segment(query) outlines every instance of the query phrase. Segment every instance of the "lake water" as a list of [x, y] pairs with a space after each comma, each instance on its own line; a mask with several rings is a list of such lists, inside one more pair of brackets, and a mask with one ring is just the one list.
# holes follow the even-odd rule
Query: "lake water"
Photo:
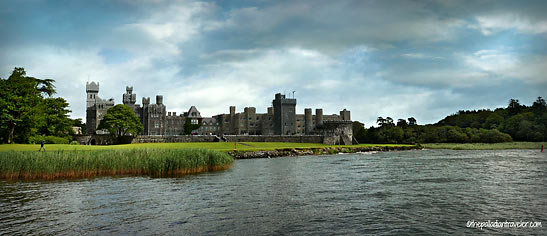
[[[423, 150], [414, 151], [295, 157], [268, 159], [237, 160], [231, 170], [173, 178], [124, 177], [120, 178], [109, 177], [71, 181], [35, 182], [0, 182], [0, 235], [61, 234], [72, 235], [125, 234], [228, 235], [272, 235], [295, 234], [301, 235], [412, 234], [482, 234], [547, 235], [547, 153], [531, 150], [478, 151]], [[467, 221], [523, 221], [542, 222], [542, 227], [510, 228], [467, 228]]]

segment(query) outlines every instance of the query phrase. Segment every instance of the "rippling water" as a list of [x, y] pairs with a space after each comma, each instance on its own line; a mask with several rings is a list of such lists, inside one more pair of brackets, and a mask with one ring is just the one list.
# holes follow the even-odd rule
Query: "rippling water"
[[[532, 150], [476, 151], [424, 150], [415, 151], [296, 157], [269, 159], [237, 160], [232, 170], [173, 178], [154, 179], [145, 177], [101, 178], [73, 181], [35, 182], [0, 182], [0, 234], [69, 234], [114, 234], [255, 235], [305, 234], [316, 235], [341, 234], [345, 235], [366, 234], [390, 235], [397, 234], [487, 234], [498, 233], [519, 235], [526, 234], [547, 235], [547, 154]], [[483, 221], [542, 221], [543, 228], [481, 229], [465, 227], [468, 220]]]

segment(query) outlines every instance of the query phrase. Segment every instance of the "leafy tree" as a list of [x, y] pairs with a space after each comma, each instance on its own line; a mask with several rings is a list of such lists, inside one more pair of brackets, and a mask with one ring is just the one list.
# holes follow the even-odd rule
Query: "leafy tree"
[[395, 123], [394, 122], [393, 118], [389, 117], [386, 117], [386, 124], [391, 126]]
[[50, 96], [56, 92], [53, 84], [54, 80], [48, 79], [38, 79], [33, 77], [27, 76], [24, 68], [20, 68], [16, 67], [8, 79], [0, 79], [0, 125], [2, 137], [2, 141], [6, 141], [11, 144], [14, 140], [26, 142], [32, 133], [37, 131], [33, 129], [39, 111], [36, 108], [45, 96]]
[[415, 118], [413, 117], [411, 117], [407, 119], [408, 121], [409, 126], [413, 126], [417, 125], [417, 122]]
[[71, 111], [67, 109], [69, 105], [64, 98], [46, 98], [39, 104], [38, 109], [40, 110], [40, 114], [37, 118], [37, 124], [36, 126], [37, 130], [41, 135], [63, 137], [67, 138], [74, 133], [72, 127], [74, 122], [67, 116]]
[[381, 129], [380, 134], [380, 142], [387, 143], [401, 143], [404, 135], [404, 131], [401, 127], [393, 126], [388, 126], [390, 127], [383, 128]]
[[408, 124], [405, 119], [398, 119], [397, 124], [398, 127], [406, 128], [408, 125]]
[[532, 106], [532, 111], [535, 113], [533, 114], [539, 115], [543, 113], [547, 112], [547, 104], [545, 100], [542, 97], [538, 97], [536, 101], [534, 102]]
[[499, 125], [503, 123], [504, 119], [502, 116], [496, 113], [492, 113], [492, 114], [488, 116], [488, 117], [483, 125], [483, 128], [490, 129], [494, 129], [498, 127]]
[[507, 109], [508, 109], [510, 115], [515, 115], [521, 112], [521, 111], [524, 107], [520, 104], [518, 99], [510, 99], [509, 102]]
[[366, 141], [366, 131], [363, 123], [357, 121], [353, 121], [352, 124], [352, 129], [354, 138], [360, 143], [365, 143]]
[[191, 132], [200, 128], [202, 124], [201, 122], [197, 124], [191, 124], [191, 119], [186, 119], [185, 122], [183, 132], [183, 134], [187, 135], [191, 135], [193, 133]]
[[376, 123], [381, 127], [385, 125], [387, 121], [387, 120], [382, 117], [378, 117]]
[[76, 118], [78, 119], [73, 119], [72, 122], [72, 126], [78, 127], [82, 128], [81, 129], [82, 134], [86, 134], [87, 133], [86, 128], [86, 124], [84, 123], [83, 122], [81, 118]]
[[135, 136], [143, 132], [144, 128], [142, 124], [139, 119], [133, 111], [131, 107], [123, 104], [118, 104], [108, 109], [106, 114], [105, 114], [98, 127], [98, 129], [108, 129], [109, 133], [113, 135], [117, 138], [118, 142], [120, 142], [124, 136]]

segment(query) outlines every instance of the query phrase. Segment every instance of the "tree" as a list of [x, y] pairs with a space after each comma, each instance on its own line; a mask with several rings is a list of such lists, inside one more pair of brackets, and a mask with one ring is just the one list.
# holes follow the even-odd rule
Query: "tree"
[[64, 98], [46, 98], [38, 105], [39, 113], [37, 117], [36, 128], [39, 133], [46, 136], [69, 137], [74, 133], [72, 127], [74, 122], [67, 116], [71, 111], [67, 109], [69, 105]]
[[185, 121], [183, 132], [183, 134], [187, 135], [191, 135], [193, 133], [191, 132], [200, 128], [202, 124], [201, 122], [198, 124], [192, 124], [190, 119], [187, 118]]
[[398, 119], [397, 124], [398, 127], [406, 128], [408, 125], [409, 124], [405, 121], [407, 120], [402, 119]]
[[36, 108], [40, 103], [44, 96], [50, 96], [56, 92], [53, 84], [54, 80], [50, 79], [39, 79], [27, 76], [24, 68], [18, 68], [17, 66], [7, 80], [0, 78], [0, 127], [2, 130], [1, 134], [3, 135], [2, 139], [6, 139], [7, 143], [12, 143], [15, 139], [25, 142], [34, 131], [32, 129], [36, 120], [36, 116], [38, 112]]
[[385, 125], [387, 121], [387, 120], [382, 117], [378, 117], [377, 120], [377, 122], [376, 123], [381, 127]]
[[536, 101], [533, 103], [532, 108], [533, 112], [537, 115], [539, 116], [541, 114], [547, 112], [547, 104], [545, 100], [541, 97], [538, 97]]
[[492, 114], [488, 116], [488, 117], [483, 125], [483, 128], [490, 129], [494, 129], [498, 128], [499, 125], [503, 123], [504, 119], [502, 116], [496, 113], [492, 113]]
[[515, 115], [519, 113], [525, 106], [524, 106], [520, 104], [518, 99], [510, 99], [509, 102], [508, 106], [508, 110], [510, 115]]
[[362, 143], [366, 142], [366, 131], [364, 127], [364, 124], [358, 121], [353, 121], [352, 124], [352, 129], [354, 138], [358, 141], [356, 142]]
[[409, 126], [413, 126], [417, 125], [417, 122], [415, 118], [414, 117], [410, 117], [409, 119], [408, 117], [408, 122]]
[[73, 119], [72, 122], [72, 126], [78, 127], [82, 128], [81, 129], [82, 134], [86, 134], [87, 133], [86, 128], [86, 124], [84, 123], [83, 122], [81, 118], [76, 118], [78, 119]]
[[386, 117], [386, 124], [390, 126], [392, 126], [394, 124], [394, 120], [390, 117]]
[[131, 107], [123, 104], [118, 104], [108, 109], [106, 114], [105, 114], [98, 127], [98, 129], [106, 129], [113, 135], [117, 138], [118, 142], [121, 142], [122, 138], [129, 135], [135, 136], [143, 132], [144, 128], [139, 119], [133, 111]]

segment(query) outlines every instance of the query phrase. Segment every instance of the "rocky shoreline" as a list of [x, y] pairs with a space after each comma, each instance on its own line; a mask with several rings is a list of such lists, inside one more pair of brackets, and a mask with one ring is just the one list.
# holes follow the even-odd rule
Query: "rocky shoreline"
[[394, 151], [415, 150], [419, 150], [423, 148], [421, 145], [414, 145], [412, 146], [383, 146], [361, 147], [353, 147], [349, 146], [345, 147], [336, 147], [314, 148], [295, 148], [279, 149], [267, 151], [231, 151], [227, 153], [236, 159], [243, 159], [266, 158], [284, 157], [293, 156], [316, 155], [329, 155], [341, 153], [356, 153], [363, 152], [386, 151]]

